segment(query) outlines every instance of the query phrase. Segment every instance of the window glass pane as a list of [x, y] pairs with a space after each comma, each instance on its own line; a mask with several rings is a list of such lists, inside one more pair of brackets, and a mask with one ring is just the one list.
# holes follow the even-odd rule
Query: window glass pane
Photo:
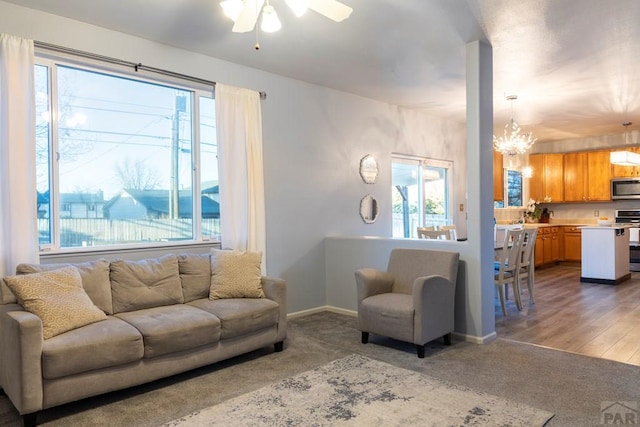
[[39, 238], [40, 245], [47, 245], [52, 243], [52, 233], [50, 217], [50, 150], [51, 114], [49, 98], [49, 70], [47, 66], [35, 65], [36, 119], [36, 165], [37, 211]]
[[520, 171], [512, 170], [507, 170], [507, 205], [511, 207], [519, 207], [523, 206], [523, 197], [522, 174]]
[[393, 237], [406, 238], [413, 237], [417, 237], [417, 228], [419, 225], [419, 209], [421, 197], [420, 190], [420, 165], [419, 161], [404, 161], [392, 163], [392, 197]]
[[423, 170], [425, 203], [424, 212], [425, 217], [424, 222], [425, 225], [447, 225], [449, 222], [447, 205], [448, 201], [447, 169], [442, 167], [425, 166]]
[[60, 235], [60, 247], [92, 246], [113, 244], [183, 240], [193, 238], [193, 210], [191, 160], [192, 133], [191, 92], [165, 86], [63, 66], [58, 66], [58, 128]]
[[214, 99], [200, 96], [200, 168], [202, 200], [202, 235], [207, 237], [216, 236], [220, 237], [220, 217], [217, 150], [215, 119], [215, 108]]

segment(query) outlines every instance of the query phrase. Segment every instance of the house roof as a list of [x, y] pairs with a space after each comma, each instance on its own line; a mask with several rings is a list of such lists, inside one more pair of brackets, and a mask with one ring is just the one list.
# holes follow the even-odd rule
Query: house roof
[[[122, 193], [111, 199], [105, 206], [105, 210], [110, 209], [113, 204], [122, 197], [124, 193], [128, 194], [148, 210], [163, 215], [169, 215], [170, 211], [169, 206], [169, 202], [170, 194], [169, 190], [145, 190], [125, 189]], [[192, 216], [193, 210], [191, 193], [187, 191], [179, 191], [178, 205], [179, 217], [183, 218]], [[214, 218], [219, 217], [220, 213], [219, 203], [205, 196], [201, 196], [202, 216], [205, 218]]]

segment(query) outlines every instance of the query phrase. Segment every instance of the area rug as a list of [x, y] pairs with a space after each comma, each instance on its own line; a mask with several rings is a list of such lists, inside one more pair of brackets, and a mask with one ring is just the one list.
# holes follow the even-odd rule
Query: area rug
[[315, 369], [281, 381], [165, 424], [165, 426], [191, 427], [196, 426], [424, 426], [543, 426], [553, 417], [552, 413], [488, 394], [475, 391], [359, 355], [351, 355]]

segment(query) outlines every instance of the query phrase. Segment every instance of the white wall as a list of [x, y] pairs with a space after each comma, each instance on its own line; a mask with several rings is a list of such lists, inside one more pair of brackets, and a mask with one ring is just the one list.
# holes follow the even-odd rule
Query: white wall
[[[283, 277], [288, 283], [289, 313], [327, 305], [324, 237], [331, 235], [391, 237], [391, 152], [424, 156], [453, 161], [455, 174], [455, 206], [465, 202], [466, 163], [465, 124], [450, 123], [427, 115], [249, 68], [60, 17], [35, 11], [0, 1], [0, 31], [45, 42], [113, 57], [219, 82], [267, 92], [268, 97], [263, 103], [263, 123], [267, 233], [267, 274]], [[380, 173], [377, 184], [365, 185], [358, 175], [359, 161], [366, 153], [378, 157]], [[359, 200], [369, 192], [379, 200], [380, 215], [376, 224], [366, 225], [358, 216]], [[465, 212], [456, 211], [457, 223], [466, 236]]]

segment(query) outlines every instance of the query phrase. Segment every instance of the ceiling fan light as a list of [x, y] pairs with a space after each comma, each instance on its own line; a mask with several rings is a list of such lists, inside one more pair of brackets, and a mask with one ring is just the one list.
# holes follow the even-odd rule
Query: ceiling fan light
[[220, 4], [223, 9], [224, 14], [235, 22], [238, 18], [244, 6], [243, 0], [223, 0]]
[[309, 6], [309, 0], [286, 0], [286, 3], [294, 13], [297, 17], [301, 17], [307, 10]]
[[281, 27], [281, 23], [273, 6], [267, 4], [263, 9], [262, 14], [262, 18], [261, 29], [265, 32], [273, 32], [278, 31]]

